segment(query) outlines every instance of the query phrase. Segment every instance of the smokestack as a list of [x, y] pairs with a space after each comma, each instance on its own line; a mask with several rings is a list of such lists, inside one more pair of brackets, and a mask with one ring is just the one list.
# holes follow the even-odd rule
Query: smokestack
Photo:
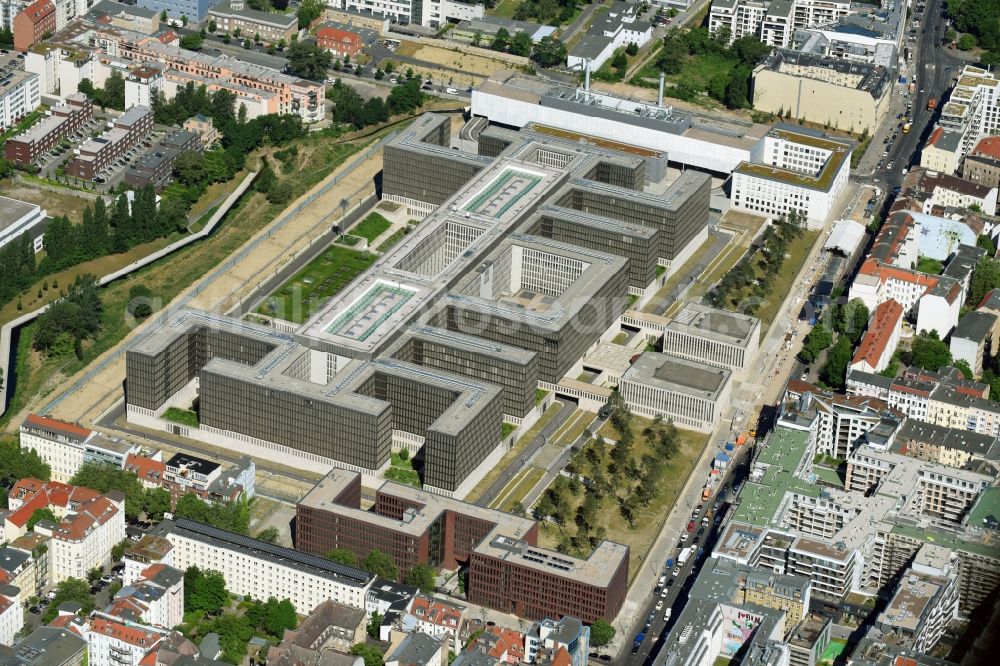
[[589, 58], [585, 60], [585, 91], [589, 93], [590, 89], [590, 76], [591, 62]]
[[658, 91], [657, 106], [662, 109], [663, 106], [663, 101], [665, 80], [665, 76], [663, 72], [661, 72], [659, 78], [659, 86]]

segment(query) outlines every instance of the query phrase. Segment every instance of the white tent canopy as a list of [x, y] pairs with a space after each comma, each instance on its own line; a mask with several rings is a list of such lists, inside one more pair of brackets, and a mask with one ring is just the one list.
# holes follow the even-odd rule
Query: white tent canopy
[[865, 226], [858, 221], [847, 219], [841, 219], [836, 222], [832, 231], [824, 246], [825, 251], [837, 251], [848, 257], [852, 256], [859, 247], [865, 237]]

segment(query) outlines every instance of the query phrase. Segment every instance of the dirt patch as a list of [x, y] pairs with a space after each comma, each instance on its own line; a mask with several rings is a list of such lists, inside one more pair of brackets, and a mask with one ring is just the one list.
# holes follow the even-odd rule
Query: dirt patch
[[48, 212], [49, 216], [58, 216], [65, 215], [74, 223], [81, 221], [84, 208], [92, 204], [91, 200], [81, 196], [77, 196], [70, 193], [60, 193], [23, 184], [16, 184], [8, 187], [0, 188], [0, 195], [38, 205]]

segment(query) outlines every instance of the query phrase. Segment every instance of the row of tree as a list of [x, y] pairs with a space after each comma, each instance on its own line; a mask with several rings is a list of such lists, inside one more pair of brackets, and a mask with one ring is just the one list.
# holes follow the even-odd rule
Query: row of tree
[[81, 79], [78, 85], [78, 91], [83, 93], [90, 97], [94, 105], [103, 109], [108, 108], [125, 111], [125, 81], [120, 72], [114, 71], [105, 82], [104, 87], [95, 87], [89, 78]]
[[804, 232], [804, 215], [792, 210], [765, 229], [756, 243], [755, 251], [746, 255], [728, 272], [719, 281], [706, 297], [711, 305], [721, 308], [735, 308], [747, 314], [754, 314], [766, 298], [773, 290], [776, 279], [780, 273], [790, 244]]
[[391, 116], [411, 113], [419, 108], [427, 98], [421, 89], [421, 81], [409, 70], [405, 79], [394, 87], [384, 102], [378, 96], [365, 101], [355, 89], [338, 78], [334, 82], [328, 92], [328, 97], [334, 104], [333, 118], [336, 123], [350, 125], [355, 129], [359, 129], [387, 121]]
[[984, 50], [980, 58], [982, 65], [1000, 65], [1000, 0], [948, 0], [946, 4], [948, 14], [954, 21], [955, 27], [960, 31], [974, 37], [973, 44], [963, 44], [967, 49], [977, 45]]
[[[500, 28], [494, 36], [490, 44], [492, 50], [508, 53], [523, 57], [529, 57], [543, 67], [553, 67], [565, 63], [568, 51], [564, 43], [558, 38], [551, 36], [547, 36], [535, 43], [530, 34], [524, 31], [518, 31], [512, 36], [506, 28]], [[481, 36], [478, 32], [473, 38], [472, 42], [473, 46], [480, 46]], [[521, 4], [522, 8], [529, 3]]]

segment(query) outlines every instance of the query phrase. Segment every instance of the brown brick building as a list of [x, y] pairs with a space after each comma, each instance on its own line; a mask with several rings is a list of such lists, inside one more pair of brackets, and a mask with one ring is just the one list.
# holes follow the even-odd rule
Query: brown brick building
[[334, 469], [298, 504], [296, 519], [296, 548], [321, 556], [335, 549], [345, 549], [362, 559], [375, 548], [393, 557], [402, 577], [416, 564], [426, 563], [436, 568], [454, 569], [463, 564], [469, 567], [469, 601], [532, 619], [572, 615], [589, 622], [614, 619], [623, 604], [627, 588], [629, 547], [605, 540], [585, 561], [537, 547], [538, 529], [537, 522], [386, 481], [377, 489], [374, 507], [367, 511], [361, 509], [361, 475]]
[[100, 137], [88, 141], [81, 145], [76, 156], [66, 169], [66, 174], [85, 180], [92, 180], [106, 170], [117, 159], [124, 156], [126, 152], [146, 138], [153, 129], [153, 112], [145, 106], [134, 106], [113, 121], [113, 127]]
[[26, 51], [33, 45], [42, 40], [46, 33], [51, 34], [56, 31], [56, 9], [53, 0], [37, 0], [16, 15], [12, 21], [12, 27], [14, 38], [14, 47], [19, 51]]
[[91, 100], [82, 93], [74, 93], [66, 98], [65, 103], [51, 108], [50, 114], [20, 134], [7, 140], [4, 147], [5, 158], [19, 165], [29, 165], [54, 146], [62, 137], [73, 133], [92, 118], [93, 113]]

